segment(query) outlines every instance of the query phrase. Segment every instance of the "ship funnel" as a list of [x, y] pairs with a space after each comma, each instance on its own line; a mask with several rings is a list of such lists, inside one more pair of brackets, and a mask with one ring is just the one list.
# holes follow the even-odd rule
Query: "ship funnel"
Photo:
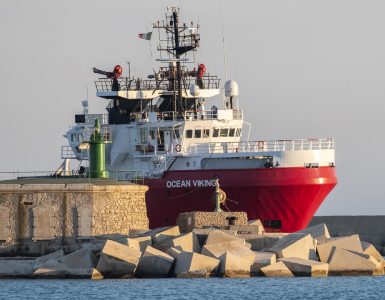
[[194, 97], [198, 97], [200, 92], [200, 88], [199, 87], [196, 83], [192, 83], [190, 86], [190, 94]]
[[225, 84], [224, 86], [225, 94], [226, 97], [237, 97], [239, 95], [239, 91], [237, 82], [233, 80], [228, 80]]

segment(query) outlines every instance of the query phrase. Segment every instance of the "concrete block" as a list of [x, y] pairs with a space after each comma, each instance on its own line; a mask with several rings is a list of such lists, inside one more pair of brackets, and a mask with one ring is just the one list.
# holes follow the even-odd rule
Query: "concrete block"
[[91, 269], [95, 267], [97, 260], [97, 259], [93, 252], [88, 247], [84, 247], [79, 250], [71, 253], [56, 260], [64, 266], [69, 269]]
[[239, 238], [233, 235], [231, 235], [219, 230], [213, 230], [208, 233], [207, 241], [206, 239], [205, 245], [215, 244], [222, 243], [227, 243], [232, 242], [234, 241], [239, 243], [245, 245], [245, 240], [241, 238]]
[[257, 220], [250, 220], [248, 221], [248, 225], [252, 225], [259, 226], [263, 228], [263, 225], [260, 219], [255, 219]]
[[220, 276], [233, 278], [244, 277], [250, 277], [250, 261], [247, 260], [237, 255], [235, 255], [230, 252], [225, 252], [224, 254], [220, 256], [220, 263], [218, 273]]
[[128, 278], [133, 277], [141, 254], [137, 249], [128, 247], [128, 246], [109, 240], [107, 240], [101, 252], [100, 258], [96, 268], [104, 277], [109, 278], [122, 278], [120, 277]]
[[24, 260], [4, 259], [0, 259], [0, 278], [14, 278], [21, 277], [21, 278], [30, 276], [33, 272], [33, 268], [34, 260]]
[[251, 265], [254, 261], [256, 255], [255, 252], [251, 251], [247, 246], [241, 244], [237, 241], [231, 241], [226, 243], [208, 244], [205, 245], [202, 250], [202, 254], [216, 258], [220, 258], [224, 253], [229, 252], [246, 260]]
[[363, 252], [360, 240], [358, 235], [353, 235], [351, 236], [346, 237], [334, 238], [330, 239], [317, 245], [317, 251], [319, 258], [321, 262], [329, 262], [330, 257], [332, 249], [334, 246], [336, 247], [354, 251], [361, 253], [363, 253]]
[[[131, 238], [125, 237], [117, 240], [116, 241], [131, 248], [133, 248], [139, 251], [141, 251], [140, 245], [138, 240], [135, 240]], [[151, 240], [151, 237], [146, 237], [146, 238]]]
[[363, 250], [363, 253], [371, 256], [377, 260], [379, 262], [383, 264], [385, 264], [385, 261], [383, 257], [375, 247], [371, 244], [367, 242], [361, 241], [361, 245]]
[[182, 251], [173, 247], [172, 247], [168, 249], [166, 253], [173, 257], [174, 258], [176, 258], [180, 253], [181, 255]]
[[254, 225], [250, 225], [250, 224], [248, 225], [232, 225], [228, 226], [229, 231], [230, 230], [233, 230], [237, 232], [237, 235], [242, 234], [262, 234], [264, 233], [264, 229], [263, 226]]
[[198, 241], [197, 236], [193, 233], [191, 232], [186, 234], [173, 238], [166, 239], [159, 243], [154, 243], [154, 247], [162, 251], [166, 252], [169, 248], [173, 247], [183, 251], [200, 253], [201, 252], [201, 248]]
[[152, 246], [152, 240], [151, 236], [145, 236], [141, 237], [134, 237], [130, 238], [130, 240], [138, 242], [139, 246], [141, 252], [144, 252], [147, 246]]
[[176, 250], [171, 250], [172, 248], [170, 250], [174, 252], [176, 262], [174, 272], [176, 277], [181, 277], [185, 278], [194, 277], [207, 277], [216, 275], [220, 262], [220, 260], [215, 258], [209, 257], [201, 254], [190, 252], [183, 252], [177, 253], [178, 250], [174, 248]]
[[254, 261], [252, 264], [250, 268], [250, 271], [252, 275], [256, 275], [258, 274], [260, 269], [263, 267], [276, 263], [276, 255], [275, 253], [267, 252], [254, 251], [255, 255]]
[[135, 274], [140, 277], [145, 278], [159, 278], [168, 276], [174, 260], [175, 259], [171, 256], [150, 246], [148, 246], [139, 261], [137, 269]]
[[267, 277], [294, 277], [294, 275], [286, 265], [281, 261], [274, 264], [264, 267], [260, 269], [260, 274]]
[[276, 253], [277, 258], [281, 258], [296, 257], [304, 259], [317, 260], [317, 258], [314, 245], [314, 241], [310, 234], [305, 235], [301, 233], [295, 233], [284, 236], [280, 239], [271, 246], [267, 248], [263, 249], [263, 251]]
[[[195, 233], [198, 239], [200, 247], [202, 248], [206, 242], [208, 235], [210, 231], [217, 230], [215, 229], [204, 229], [196, 228], [191, 231], [194, 233]], [[233, 236], [237, 235], [237, 233], [236, 231], [226, 230], [220, 230], [223, 232]]]
[[56, 251], [40, 257], [36, 258], [34, 262], [34, 267], [33, 265], [34, 270], [38, 269], [43, 264], [49, 260], [50, 259], [56, 260], [64, 256], [65, 255], [62, 249]]
[[251, 250], [254, 251], [260, 251], [265, 248], [269, 247], [272, 245], [281, 238], [280, 236], [267, 234], [261, 235], [242, 235], [244, 234], [238, 236], [241, 238], [244, 238], [246, 242], [250, 244], [251, 246]]
[[320, 224], [312, 226], [300, 231], [297, 232], [300, 233], [309, 234], [313, 237], [312, 238], [319, 240], [323, 240], [330, 239], [330, 234], [326, 224], [322, 223], [323, 224]]
[[333, 246], [332, 249], [329, 260], [329, 274], [332, 275], [372, 275], [376, 270], [377, 266], [374, 262], [369, 260], [370, 256], [365, 254]]
[[53, 259], [50, 259], [40, 266], [40, 268], [36, 269], [31, 276], [33, 278], [66, 278], [87, 279], [102, 279], [103, 277], [100, 272], [93, 268], [68, 268], [59, 262]]
[[91, 274], [91, 278], [89, 279], [98, 280], [103, 279], [103, 276], [97, 269], [93, 268]]
[[199, 244], [197, 236], [192, 232], [191, 232], [184, 235], [172, 239], [172, 246], [175, 248], [188, 252], [195, 252], [199, 253], [201, 252], [201, 248]]
[[41, 264], [40, 267], [35, 270], [32, 275], [33, 278], [68, 278], [70, 274], [69, 270], [62, 264], [56, 260], [54, 259], [48, 259], [45, 263]]
[[306, 260], [299, 258], [295, 258], [291, 257], [293, 258], [286, 258], [281, 260], [289, 269], [295, 276], [299, 276], [320, 277], [327, 276], [328, 274], [329, 265], [327, 263], [317, 262], [319, 261]]
[[144, 235], [145, 236], [151, 235], [152, 239], [153, 244], [159, 243], [167, 239], [178, 236], [180, 235], [180, 231], [178, 226], [173, 226], [175, 227], [167, 227], [159, 228], [152, 230]]

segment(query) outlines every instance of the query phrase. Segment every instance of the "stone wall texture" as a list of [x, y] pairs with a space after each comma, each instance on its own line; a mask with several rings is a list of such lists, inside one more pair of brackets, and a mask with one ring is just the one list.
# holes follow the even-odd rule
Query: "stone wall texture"
[[228, 217], [236, 217], [235, 225], [247, 225], [248, 221], [247, 212], [209, 212], [199, 211], [195, 212], [182, 213], [178, 216], [177, 223], [180, 228], [182, 232], [189, 232], [196, 228], [205, 228], [215, 226], [219, 227], [224, 226], [228, 226], [229, 222]]
[[82, 183], [58, 184], [0, 184], [0, 255], [39, 255], [62, 248], [66, 248], [70, 251], [77, 248], [80, 244], [91, 240], [113, 235], [128, 235], [129, 230], [148, 230], [148, 221], [145, 200], [146, 186], [130, 184], [104, 184]]

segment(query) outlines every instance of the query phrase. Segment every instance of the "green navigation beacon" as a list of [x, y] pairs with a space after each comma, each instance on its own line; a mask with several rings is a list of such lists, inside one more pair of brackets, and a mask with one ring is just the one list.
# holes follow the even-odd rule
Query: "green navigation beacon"
[[101, 133], [100, 120], [96, 118], [95, 123], [95, 127], [93, 132], [91, 135], [89, 143], [89, 178], [98, 178], [105, 179], [109, 178], [109, 173], [106, 169], [105, 150], [105, 144], [111, 142], [109, 139], [110, 135], [106, 132]]

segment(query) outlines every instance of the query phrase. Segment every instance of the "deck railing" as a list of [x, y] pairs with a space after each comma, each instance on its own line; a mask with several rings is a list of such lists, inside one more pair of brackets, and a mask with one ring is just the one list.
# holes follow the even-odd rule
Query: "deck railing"
[[[135, 79], [127, 77], [122, 77], [117, 80], [119, 85], [118, 86], [118, 91], [128, 91], [151, 90], [166, 90], [173, 91], [173, 82], [166, 79], [161, 81], [160, 80], [150, 79], [140, 80], [142, 79]], [[206, 75], [202, 77], [203, 89], [220, 89], [220, 79], [216, 78], [218, 76]], [[109, 78], [99, 78], [95, 83], [96, 88], [98, 92], [104, 92], [113, 91], [113, 80]], [[183, 88], [188, 90], [191, 84], [195, 83], [196, 78], [190, 77], [184, 77], [182, 81], [183, 83]]]
[[234, 153], [257, 152], [291, 151], [312, 150], [327, 150], [336, 148], [334, 139], [328, 138], [323, 138], [321, 139], [308, 139], [286, 140], [262, 141], [252, 141], [230, 142], [206, 143], [189, 145], [188, 147], [184, 149], [186, 154], [195, 153], [203, 154], [206, 153]]
[[[206, 110], [202, 111], [200, 110], [196, 111], [188, 110], [190, 111], [180, 112], [168, 111], [160, 112], [156, 113], [157, 121], [190, 121], [213, 120], [221, 120], [225, 119], [242, 120], [243, 118], [243, 110], [216, 110], [210, 109], [212, 110]], [[151, 112], [149, 113], [134, 113], [136, 122], [149, 122], [151, 118], [150, 117]]]

